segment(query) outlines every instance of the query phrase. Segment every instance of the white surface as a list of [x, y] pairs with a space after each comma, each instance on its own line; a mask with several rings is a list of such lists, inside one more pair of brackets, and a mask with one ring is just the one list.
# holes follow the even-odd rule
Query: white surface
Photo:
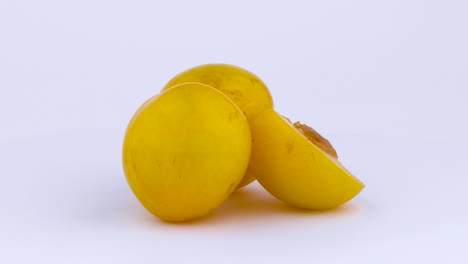
[[[362, 1], [219, 1], [40, 1], [0, 0], [0, 158], [1, 162], [0, 213], [0, 263], [391, 263], [468, 263], [468, 215], [467, 196], [468, 174], [466, 169], [468, 120], [468, 1]], [[168, 225], [154, 218], [141, 207], [128, 187], [121, 169], [121, 143], [127, 122], [141, 102], [157, 92], [172, 76], [189, 67], [210, 62], [233, 63], [255, 72], [269, 85], [278, 111], [294, 120], [306, 122], [320, 131], [334, 143], [343, 161], [368, 186], [359, 196], [337, 211], [322, 213], [296, 211], [278, 202], [255, 184], [236, 194], [210, 218], [192, 224]]]

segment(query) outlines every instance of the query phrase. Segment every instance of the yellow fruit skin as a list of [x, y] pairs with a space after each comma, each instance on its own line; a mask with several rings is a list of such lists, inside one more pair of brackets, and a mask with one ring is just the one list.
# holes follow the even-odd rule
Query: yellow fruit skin
[[[206, 64], [186, 70], [175, 77], [166, 84], [163, 90], [168, 89], [175, 85], [187, 82], [197, 82], [206, 84], [215, 88], [223, 93], [236, 103], [246, 116], [249, 121], [264, 110], [273, 108], [273, 102], [271, 94], [265, 84], [254, 74], [246, 70], [236, 66], [225, 64]], [[240, 188], [249, 184], [255, 180], [251, 172], [248, 171], [243, 179], [237, 188]]]
[[248, 71], [239, 67], [227, 64], [206, 64], [186, 70], [176, 76], [166, 84], [163, 91], [175, 85], [187, 82], [197, 82], [206, 84], [215, 88], [223, 93], [238, 105], [248, 119], [251, 119], [264, 110], [273, 108], [273, 102], [272, 97], [267, 87], [259, 77]]
[[252, 134], [252, 150], [250, 168], [261, 185], [275, 197], [293, 206], [308, 209], [324, 210], [334, 208], [348, 201], [354, 197], [363, 189], [364, 185], [342, 166], [337, 159], [327, 154], [311, 142], [291, 124], [273, 110], [266, 110], [250, 123]]
[[251, 136], [247, 120], [241, 111], [229, 98], [209, 86], [197, 83], [186, 83], [172, 88], [148, 100], [136, 113], [130, 122], [125, 136], [123, 150], [123, 164], [128, 183], [139, 200], [152, 214], [166, 221], [174, 222], [190, 220], [206, 215], [222, 204], [240, 182], [247, 168], [251, 150]]

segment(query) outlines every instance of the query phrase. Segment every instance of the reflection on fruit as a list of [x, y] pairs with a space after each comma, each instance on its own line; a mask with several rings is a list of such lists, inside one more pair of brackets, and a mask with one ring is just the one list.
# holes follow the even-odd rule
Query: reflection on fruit
[[260, 183], [266, 190], [279, 199], [293, 206], [308, 209], [329, 209], [334, 208], [346, 202], [354, 197], [363, 189], [364, 185], [357, 179], [338, 161], [336, 152], [328, 141], [311, 128], [299, 123], [293, 124], [273, 110], [266, 110], [250, 123], [252, 134], [252, 150], [250, 168]]
[[[187, 82], [197, 82], [206, 84], [215, 88], [223, 93], [236, 103], [243, 112], [249, 121], [264, 110], [273, 108], [273, 101], [270, 92], [262, 80], [252, 73], [246, 70], [236, 66], [225, 64], [206, 64], [186, 70], [175, 77], [167, 83], [163, 90], [168, 89], [175, 85]], [[237, 188], [245, 186], [255, 180], [251, 172], [247, 171], [245, 176]]]
[[229, 98], [209, 86], [197, 83], [187, 83], [176, 86], [149, 100], [138, 110], [128, 126], [124, 141], [123, 152], [123, 161], [125, 173], [130, 186], [141, 203], [154, 215], [166, 221], [185, 221], [206, 215], [220, 206], [235, 189], [244, 175], [248, 165], [251, 149], [251, 137], [247, 119], [241, 111]]

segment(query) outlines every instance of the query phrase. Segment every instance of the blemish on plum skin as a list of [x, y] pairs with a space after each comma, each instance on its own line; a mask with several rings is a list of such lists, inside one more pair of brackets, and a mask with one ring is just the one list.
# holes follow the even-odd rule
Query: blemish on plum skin
[[228, 120], [231, 121], [236, 118], [234, 117], [236, 116], [234, 112], [230, 112], [228, 116]]
[[286, 142], [286, 147], [288, 155], [289, 154], [291, 154], [295, 146], [293, 141], [290, 140]]
[[129, 150], [129, 155], [125, 158], [128, 159], [129, 165], [130, 163], [133, 170], [134, 173], [137, 174], [137, 167], [135, 161], [134, 163], [135, 150], [133, 149], [132, 148], [130, 152]]

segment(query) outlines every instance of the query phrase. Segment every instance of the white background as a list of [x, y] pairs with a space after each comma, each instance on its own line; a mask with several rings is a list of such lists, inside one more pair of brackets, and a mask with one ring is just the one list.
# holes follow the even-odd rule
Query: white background
[[[139, 1], [93, 0], [71, 1], [0, 0], [0, 263], [393, 263], [468, 263], [467, 149], [468, 145], [468, 4], [466, 0], [427, 1], [405, 0], [379, 1], [364, 0], [310, 1]], [[173, 75], [192, 66], [214, 62], [232, 63], [247, 68], [261, 77], [270, 88], [278, 111], [294, 120], [300, 120], [319, 130], [334, 143], [344, 164], [368, 186], [359, 196], [336, 211], [321, 213], [295, 210], [275, 200], [256, 184], [236, 193], [214, 214], [202, 221], [179, 225], [166, 224], [150, 215], [138, 202], [127, 185], [121, 167], [121, 144], [127, 123], [141, 102], [156, 93]]]

